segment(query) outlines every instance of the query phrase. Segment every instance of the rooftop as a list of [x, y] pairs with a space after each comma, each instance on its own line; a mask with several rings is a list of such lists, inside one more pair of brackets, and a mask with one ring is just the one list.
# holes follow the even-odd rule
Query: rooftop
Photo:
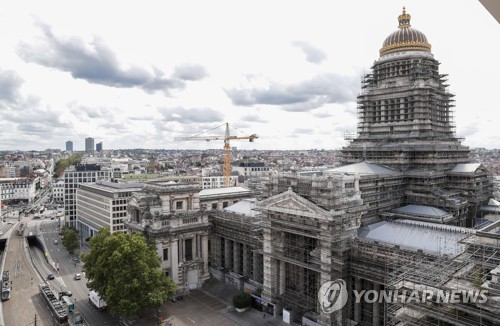
[[431, 223], [406, 220], [398, 220], [396, 221], [384, 221], [376, 223], [360, 228], [359, 233], [359, 238], [364, 239], [388, 243], [411, 249], [421, 250], [435, 254], [455, 256], [464, 252], [466, 248], [464, 244], [458, 242], [476, 231], [460, 227], [444, 225], [438, 225]]
[[208, 197], [214, 196], [225, 195], [248, 194], [252, 194], [252, 190], [246, 188], [240, 187], [226, 187], [226, 188], [204, 189], [200, 191], [199, 195], [201, 199]]
[[460, 163], [462, 164], [458, 164], [449, 172], [454, 173], [472, 173], [474, 172], [480, 167], [481, 163]]
[[257, 212], [254, 208], [255, 208], [256, 198], [250, 198], [248, 199], [244, 199], [224, 209], [226, 211], [244, 215], [254, 217], [256, 216]]
[[398, 172], [385, 166], [367, 161], [363, 161], [365, 162], [356, 163], [343, 166], [336, 168], [325, 170], [325, 174], [342, 173], [349, 173], [370, 174], [376, 175], [381, 174], [393, 174]]

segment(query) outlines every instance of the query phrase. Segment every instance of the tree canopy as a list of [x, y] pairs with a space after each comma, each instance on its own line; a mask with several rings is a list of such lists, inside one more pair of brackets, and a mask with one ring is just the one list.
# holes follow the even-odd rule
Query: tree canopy
[[56, 162], [55, 167], [55, 173], [58, 177], [64, 173], [65, 169], [72, 165], [75, 165], [81, 162], [82, 156], [81, 154], [75, 154], [65, 159], [62, 159]]
[[174, 282], [164, 274], [160, 267], [161, 262], [153, 246], [149, 246], [142, 234], [130, 234], [118, 233], [110, 234], [109, 229], [103, 228], [90, 241], [90, 252], [81, 256], [84, 263], [84, 271], [88, 280], [88, 287], [96, 291], [104, 297], [112, 314], [123, 316], [132, 316], [139, 315], [149, 308], [158, 307], [174, 294], [176, 286]]
[[64, 246], [68, 249], [69, 254], [74, 254], [77, 249], [78, 249], [79, 245], [79, 241], [77, 232], [73, 229], [66, 227], [68, 226], [64, 226], [61, 230], [61, 234], [63, 237], [63, 242]]

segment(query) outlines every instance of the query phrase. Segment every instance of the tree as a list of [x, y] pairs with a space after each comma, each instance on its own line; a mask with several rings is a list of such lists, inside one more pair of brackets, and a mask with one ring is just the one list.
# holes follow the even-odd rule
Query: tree
[[142, 234], [130, 234], [118, 233], [110, 234], [109, 229], [103, 228], [90, 241], [90, 253], [81, 255], [84, 263], [84, 271], [88, 280], [88, 287], [96, 291], [104, 297], [112, 314], [123, 316], [132, 316], [139, 315], [150, 308], [159, 307], [174, 294], [176, 286], [171, 279], [167, 277], [160, 268], [161, 261], [156, 252], [154, 247], [149, 245]]
[[68, 228], [63, 234], [63, 242], [64, 246], [68, 249], [69, 254], [74, 254], [75, 250], [79, 247], [79, 242], [78, 235], [75, 230], [71, 229]]
[[239, 292], [233, 296], [233, 306], [238, 309], [241, 309], [249, 307], [251, 305], [251, 301], [252, 299], [250, 294], [246, 292]]

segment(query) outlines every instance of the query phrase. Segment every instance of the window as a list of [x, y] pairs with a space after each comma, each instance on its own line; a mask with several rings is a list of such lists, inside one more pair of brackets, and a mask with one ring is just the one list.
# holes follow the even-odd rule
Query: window
[[176, 209], [183, 209], [183, 202], [181, 201], [177, 201], [176, 204]]
[[185, 261], [191, 261], [193, 259], [192, 252], [192, 239], [186, 239], [185, 242]]
[[218, 208], [218, 204], [216, 203], [212, 203], [212, 210], [216, 210]]
[[226, 208], [228, 206], [228, 202], [223, 202], [223, 208]]
[[164, 262], [166, 260], [168, 260], [168, 248], [164, 248], [163, 251], [163, 258]]

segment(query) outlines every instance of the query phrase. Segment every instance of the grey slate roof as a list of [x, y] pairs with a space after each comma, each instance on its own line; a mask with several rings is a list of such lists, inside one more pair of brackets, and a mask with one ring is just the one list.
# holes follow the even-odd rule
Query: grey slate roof
[[376, 223], [360, 228], [359, 233], [359, 238], [364, 239], [388, 243], [411, 249], [419, 249], [436, 254], [454, 256], [464, 252], [466, 248], [464, 244], [458, 242], [476, 231], [459, 227], [444, 225], [438, 225], [431, 223], [406, 220], [398, 220], [396, 221], [384, 221]]
[[454, 173], [469, 173], [474, 172], [478, 169], [481, 164], [479, 163], [461, 163], [459, 164], [458, 164], [449, 172]]
[[365, 162], [356, 163], [343, 166], [336, 168], [325, 170], [325, 174], [336, 173], [349, 173], [370, 174], [390, 174], [397, 173], [397, 171], [382, 165], [373, 163], [367, 161], [363, 161]]
[[392, 211], [397, 213], [410, 214], [422, 216], [427, 216], [427, 217], [439, 219], [446, 216], [450, 214], [450, 213], [435, 207], [421, 205], [417, 205], [411, 204], [412, 205], [408, 205], [392, 210]]

